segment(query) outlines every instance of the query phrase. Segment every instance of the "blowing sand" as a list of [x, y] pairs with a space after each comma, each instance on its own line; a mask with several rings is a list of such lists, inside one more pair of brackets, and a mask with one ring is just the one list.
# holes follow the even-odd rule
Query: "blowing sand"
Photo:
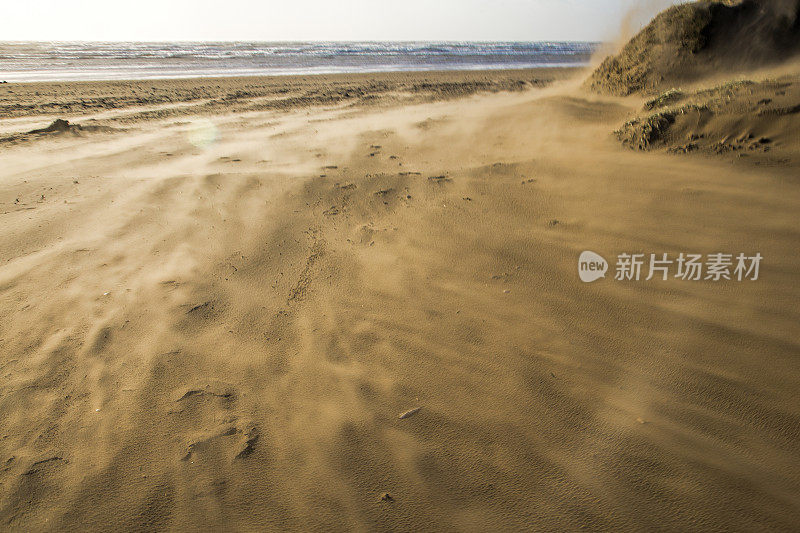
[[[287, 96], [275, 80], [225, 80], [212, 82], [147, 82], [155, 97], [134, 96], [125, 84], [2, 85], [0, 190], [0, 529], [11, 530], [451, 531], [526, 530], [792, 530], [800, 521], [800, 341], [800, 185], [794, 156], [760, 166], [733, 153], [680, 155], [627, 150], [611, 133], [642, 108], [646, 99], [591, 96], [579, 90], [580, 80], [551, 83], [552, 73], [427, 74], [403, 84], [391, 75], [293, 79]], [[618, 281], [579, 282], [576, 258], [585, 249], [613, 258], [620, 253], [762, 253], [761, 278], [750, 282]], [[57, 117], [110, 130], [35, 134]], [[86, 104], [93, 90], [109, 105]], [[279, 88], [254, 94], [250, 83]]]

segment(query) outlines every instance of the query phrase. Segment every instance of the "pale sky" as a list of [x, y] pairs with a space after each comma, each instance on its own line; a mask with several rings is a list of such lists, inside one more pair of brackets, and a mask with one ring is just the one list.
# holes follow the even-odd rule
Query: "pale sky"
[[636, 13], [637, 24], [671, 2], [667, 0], [288, 0], [273, 1], [230, 0], [0, 0], [0, 40], [126, 40], [147, 41], [170, 40], [247, 40], [266, 41], [299, 40], [610, 40], [618, 36], [622, 19], [633, 9]]

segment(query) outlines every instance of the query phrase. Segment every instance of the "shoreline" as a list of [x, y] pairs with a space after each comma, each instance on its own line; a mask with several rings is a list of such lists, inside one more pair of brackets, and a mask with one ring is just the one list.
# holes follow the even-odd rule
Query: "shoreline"
[[[224, 78], [246, 79], [251, 78], [277, 78], [319, 76], [347, 76], [393, 74], [443, 73], [447, 72], [456, 73], [505, 71], [521, 71], [563, 69], [578, 70], [591, 68], [591, 64], [554, 63], [549, 65], [525, 66], [516, 67], [498, 66], [494, 67], [482, 65], [472, 68], [443, 68], [377, 69], [370, 69], [359, 71], [327, 71], [323, 70], [312, 72], [278, 71], [270, 73], [258, 72], [247, 73], [247, 71], [210, 73], [198, 73], [183, 75], [175, 75], [171, 74], [134, 77], [121, 76], [112, 78], [49, 78], [16, 80], [6, 77], [0, 77], [0, 85], [7, 84], [67, 83], [86, 82], [137, 82], [177, 80], [210, 80]], [[16, 75], [22, 71], [7, 71], [7, 74]], [[71, 71], [62, 71], [68, 73]]]
[[582, 65], [578, 66], [565, 66], [510, 68], [454, 69], [434, 70], [390, 70], [384, 71], [328, 73], [231, 75], [151, 78], [124, 78], [109, 80], [52, 80], [9, 82], [3, 83], [0, 79], [0, 85], [19, 87], [36, 86], [58, 86], [66, 84], [95, 85], [110, 85], [156, 83], [177, 83], [188, 82], [209, 83], [222, 80], [243, 82], [248, 81], [262, 82], [283, 80], [292, 81], [312, 79], [325, 79], [329, 78], [333, 81], [355, 81], [359, 79], [408, 77], [413, 79], [421, 77], [459, 77], [496, 76], [505, 77], [516, 74], [535, 74], [552, 73], [559, 77], [566, 73], [589, 72], [592, 65]]
[[518, 41], [506, 42], [484, 41], [341, 41], [251, 42], [109, 42], [103, 43], [81, 42], [58, 42], [0, 43], [0, 81], [19, 82], [57, 81], [107, 81], [141, 79], [154, 79], [344, 74], [392, 72], [494, 70], [588, 66], [599, 43], [580, 41]]
[[404, 101], [423, 98], [436, 100], [464, 96], [481, 92], [517, 91], [530, 87], [545, 87], [557, 81], [568, 79], [586, 70], [586, 68], [560, 68], [448, 71], [402, 71], [373, 73], [201, 78], [180, 78], [141, 80], [40, 82], [0, 84], [0, 127], [2, 120], [41, 116], [82, 117], [100, 112], [140, 108], [148, 114], [141, 118], [152, 119], [152, 112], [182, 115], [193, 113], [205, 114], [302, 107], [313, 104], [327, 104], [343, 102], [371, 102], [388, 97]]

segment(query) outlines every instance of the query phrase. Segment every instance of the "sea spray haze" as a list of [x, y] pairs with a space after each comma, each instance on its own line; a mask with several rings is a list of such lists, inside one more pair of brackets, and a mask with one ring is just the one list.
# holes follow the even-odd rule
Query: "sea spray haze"
[[561, 66], [575, 66], [587, 63], [597, 44], [588, 42], [301, 42], [166, 43], [6, 42], [0, 44], [0, 78], [7, 81], [97, 80], [189, 77], [346, 73], [394, 71], [436, 70], [464, 70]]

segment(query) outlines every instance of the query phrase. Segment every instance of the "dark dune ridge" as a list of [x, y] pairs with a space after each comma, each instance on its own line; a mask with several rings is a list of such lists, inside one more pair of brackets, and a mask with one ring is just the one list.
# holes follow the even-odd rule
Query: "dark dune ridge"
[[636, 150], [662, 150], [675, 154], [697, 152], [746, 158], [757, 164], [787, 164], [798, 156], [795, 139], [800, 135], [800, 76], [794, 63], [789, 61], [800, 51], [800, 0], [746, 0], [737, 2], [704, 1], [674, 6], [659, 14], [615, 56], [608, 57], [585, 82], [585, 86], [596, 92], [618, 96], [651, 95], [637, 114], [613, 132], [623, 145]]
[[746, 0], [738, 2], [704, 1], [674, 6], [660, 14], [628, 43], [617, 55], [606, 58], [585, 84], [595, 92], [620, 96], [625, 96], [636, 93], [654, 93], [677, 84], [700, 80], [708, 76], [777, 64], [797, 55], [800, 50], [800, 0]]

